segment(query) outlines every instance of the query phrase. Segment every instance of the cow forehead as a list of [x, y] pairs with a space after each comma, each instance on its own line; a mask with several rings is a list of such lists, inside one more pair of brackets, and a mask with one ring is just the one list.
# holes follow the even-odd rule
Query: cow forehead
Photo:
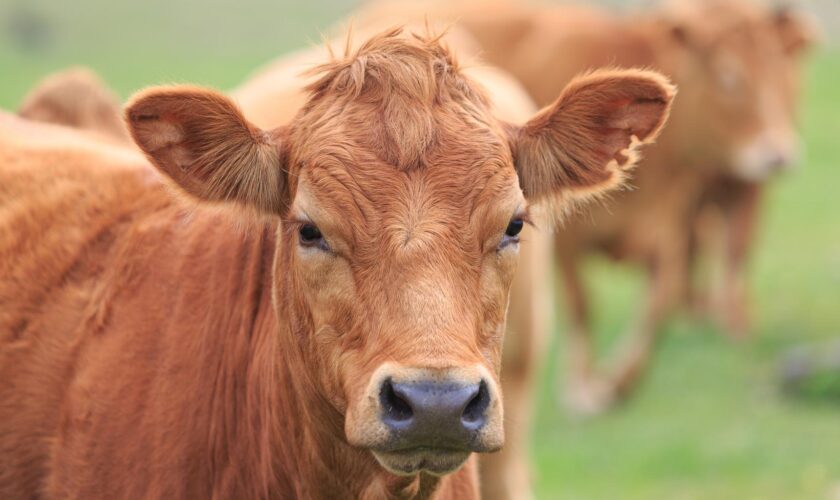
[[434, 152], [427, 156], [424, 167], [406, 171], [395, 168], [368, 151], [358, 150], [349, 155], [346, 149], [331, 151], [328, 147], [316, 160], [301, 167], [292, 212], [303, 212], [320, 224], [327, 224], [332, 221], [343, 221], [334, 228], [346, 238], [360, 244], [359, 238], [384, 242], [391, 248], [431, 247], [435, 242], [482, 238], [484, 226], [504, 226], [514, 211], [525, 204], [508, 151], [499, 149], [496, 154], [466, 150], [458, 155]]
[[432, 139], [410, 167], [396, 163], [394, 157], [382, 153], [379, 130], [368, 124], [338, 121], [333, 126], [308, 133], [303, 146], [293, 146], [297, 151], [294, 162], [297, 166], [299, 183], [305, 184], [310, 203], [317, 203], [326, 211], [353, 217], [370, 228], [380, 230], [393, 222], [394, 216], [405, 220], [405, 225], [426, 224], [433, 220], [457, 221], [464, 227], [479, 207], [521, 197], [509, 145], [499, 131], [487, 125], [442, 119], [433, 121]]
[[440, 36], [403, 34], [400, 30], [392, 30], [373, 37], [354, 52], [325, 64], [315, 70], [320, 77], [308, 86], [310, 99], [294, 122], [298, 147], [308, 154], [328, 137], [330, 142], [339, 141], [344, 146], [366, 150], [397, 169], [407, 170], [424, 166], [431, 150], [455, 136], [462, 137], [461, 151], [471, 141], [476, 143], [499, 142], [500, 129], [491, 112], [487, 98], [478, 86], [463, 74], [455, 57], [440, 41]]
[[721, 0], [707, 0], [703, 2], [693, 2], [675, 18], [687, 25], [703, 46], [710, 48], [714, 52], [721, 52], [736, 55], [747, 65], [761, 66], [770, 61], [768, 57], [782, 57], [782, 46], [773, 18], [767, 9], [745, 2], [732, 2]]
[[718, 73], [735, 73], [745, 88], [743, 99], [752, 102], [757, 106], [763, 106], [769, 95], [774, 99], [790, 99], [794, 88], [792, 78], [796, 77], [792, 71], [791, 60], [785, 52], [779, 37], [772, 27], [765, 24], [754, 23], [750, 25], [746, 25], [740, 30], [729, 33], [718, 46], [716, 57]]
[[442, 242], [445, 228], [459, 227], [468, 234], [477, 211], [485, 217], [494, 210], [485, 208], [501, 198], [514, 205], [521, 197], [504, 128], [493, 116], [488, 101], [478, 86], [461, 74], [458, 63], [438, 37], [409, 35], [394, 30], [374, 37], [356, 51], [319, 68], [320, 78], [308, 87], [312, 97], [290, 126], [288, 165], [299, 186], [292, 188], [306, 194], [293, 202], [298, 205], [307, 205], [323, 219], [348, 221], [335, 230], [370, 240], [374, 232], [380, 239], [420, 243], [431, 238]]

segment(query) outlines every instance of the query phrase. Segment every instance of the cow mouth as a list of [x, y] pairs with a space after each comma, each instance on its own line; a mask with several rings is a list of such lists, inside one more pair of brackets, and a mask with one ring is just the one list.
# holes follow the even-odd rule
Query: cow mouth
[[390, 451], [371, 451], [376, 459], [385, 469], [394, 474], [401, 475], [412, 475], [423, 472], [438, 476], [455, 472], [469, 457], [472, 451], [423, 447]]

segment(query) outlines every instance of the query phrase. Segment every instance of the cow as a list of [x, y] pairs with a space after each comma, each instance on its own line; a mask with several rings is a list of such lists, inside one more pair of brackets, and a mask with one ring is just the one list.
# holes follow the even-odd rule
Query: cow
[[[632, 180], [634, 189], [615, 194], [609, 204], [568, 220], [556, 237], [555, 253], [562, 275], [571, 321], [568, 347], [566, 403], [572, 411], [585, 415], [601, 412], [628, 396], [643, 372], [664, 319], [692, 293], [691, 275], [698, 245], [696, 228], [703, 214], [716, 207], [723, 215], [723, 232], [726, 237], [725, 276], [717, 293], [726, 309], [715, 312], [726, 329], [741, 338], [749, 328], [746, 310], [745, 265], [763, 183], [796, 162], [798, 137], [794, 129], [799, 58], [812, 39], [812, 30], [802, 17], [789, 10], [770, 11], [747, 2], [707, 0], [664, 7], [641, 15], [618, 15], [602, 9], [577, 6], [554, 6], [507, 2], [496, 10], [469, 2], [451, 7], [457, 14], [446, 14], [446, 5], [437, 7], [480, 43], [484, 59], [517, 77], [540, 106], [549, 103], [554, 93], [582, 70], [607, 64], [650, 67], [665, 73], [677, 83], [681, 94], [670, 126], [645, 158], [644, 166]], [[589, 301], [579, 271], [581, 258], [595, 252], [640, 266], [647, 274], [648, 290], [637, 319], [631, 323], [610, 366], [598, 368], [592, 346]]]
[[[505, 448], [496, 453], [482, 455], [479, 469], [482, 498], [532, 498], [528, 453], [534, 397], [535, 379], [541, 372], [541, 353], [546, 346], [552, 289], [548, 267], [551, 245], [550, 234], [545, 229], [549, 223], [532, 208], [530, 215], [535, 225], [522, 228], [520, 248], [520, 263], [512, 283], [502, 358], [501, 388], [506, 397]], [[307, 101], [305, 68], [315, 65], [328, 54], [326, 45], [296, 51], [271, 62], [229, 93], [248, 120], [260, 127], [271, 128], [287, 124]], [[87, 119], [92, 113], [85, 107], [73, 102], [78, 98], [80, 79], [75, 75], [82, 75], [86, 96], [110, 96], [114, 93], [88, 68], [72, 68], [49, 76], [25, 99], [28, 105], [21, 109], [62, 108], [69, 112], [43, 115], [42, 121], [73, 126], [84, 130], [91, 128]], [[496, 116], [509, 123], [522, 124], [537, 111], [536, 106], [521, 85], [504, 72], [476, 61], [463, 70], [487, 91], [493, 103]], [[468, 34], [450, 26], [443, 40], [463, 58], [477, 59], [479, 50]], [[102, 98], [84, 101], [98, 110], [110, 108], [109, 113], [115, 116], [119, 114], [119, 106], [115, 100]], [[115, 142], [129, 135], [124, 126], [106, 130]], [[340, 40], [331, 40], [328, 46], [339, 51]]]
[[[535, 225], [522, 228], [520, 248], [520, 264], [512, 282], [502, 359], [501, 387], [507, 402], [505, 425], [506, 445], [502, 451], [481, 456], [480, 481], [482, 496], [488, 498], [533, 497], [527, 453], [535, 383], [534, 378], [541, 373], [540, 354], [546, 346], [551, 292], [549, 261], [551, 242], [549, 233], [543, 230], [547, 224], [532, 208], [530, 215]], [[325, 47], [312, 47], [282, 57], [261, 69], [230, 94], [249, 121], [261, 127], [272, 128], [287, 124], [307, 101], [303, 69], [315, 64], [327, 54]], [[99, 114], [120, 115], [120, 104], [114, 99], [104, 97], [115, 95], [94, 72], [86, 68], [73, 68], [49, 76], [29, 93], [19, 114], [34, 120], [71, 126], [83, 130], [97, 129], [98, 122], [88, 120], [93, 115], [91, 107]], [[463, 69], [486, 90], [493, 101], [496, 116], [509, 123], [522, 124], [536, 111], [536, 107], [521, 85], [501, 70], [483, 65], [472, 65]], [[458, 50], [459, 56], [478, 57], [475, 45], [470, 45], [467, 35], [450, 27], [445, 38], [447, 43]], [[130, 134], [120, 121], [119, 126], [102, 129], [107, 139], [119, 143]], [[84, 88], [84, 95], [101, 97], [77, 103], [80, 85]], [[62, 113], [26, 113], [32, 109], [63, 109]]]
[[72, 67], [49, 75], [37, 84], [24, 98], [17, 112], [18, 115], [30, 120], [63, 125], [83, 130], [99, 135], [100, 139], [112, 141], [118, 144], [128, 145], [133, 144], [120, 112], [121, 106], [118, 97], [102, 80], [94, 71], [84, 67]]
[[193, 86], [156, 87], [141, 92], [128, 102], [126, 117], [132, 137], [145, 155], [73, 132], [4, 116], [0, 120], [0, 401], [0, 497], [114, 498], [397, 497], [475, 498], [478, 492], [474, 454], [503, 446], [503, 411], [498, 379], [507, 298], [517, 261], [519, 234], [528, 219], [528, 203], [576, 201], [620, 186], [640, 147], [656, 138], [668, 115], [675, 88], [661, 74], [646, 70], [601, 70], [577, 78], [550, 104], [520, 127], [495, 118], [483, 93], [463, 72], [438, 37], [389, 30], [320, 66], [306, 104], [289, 124], [266, 131], [248, 122], [232, 100], [218, 92]]

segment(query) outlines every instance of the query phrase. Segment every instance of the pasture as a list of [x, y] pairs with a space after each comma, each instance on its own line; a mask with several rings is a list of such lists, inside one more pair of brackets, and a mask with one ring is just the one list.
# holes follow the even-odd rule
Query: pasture
[[[809, 58], [802, 123], [805, 157], [798, 172], [778, 181], [769, 194], [749, 284], [754, 292], [755, 336], [739, 345], [685, 316], [672, 321], [664, 334], [653, 368], [638, 395], [612, 415], [584, 421], [569, 418], [556, 405], [558, 362], [562, 351], [563, 311], [557, 311], [554, 344], [541, 391], [534, 445], [538, 468], [537, 490], [541, 498], [803, 499], [840, 497], [840, 404], [794, 401], [780, 394], [776, 380], [779, 355], [792, 345], [840, 337], [840, 199], [836, 192], [840, 179], [840, 51], [824, 47]], [[0, 8], [0, 107], [13, 110], [29, 87], [50, 72], [76, 63], [92, 67], [124, 97], [147, 84], [182, 81], [230, 89], [263, 63], [288, 50], [318, 41], [318, 32], [352, 9], [350, 0], [296, 2], [251, 0], [234, 5], [222, 1], [169, 3], [161, 0], [133, 3], [86, 0], [74, 3], [3, 1]], [[641, 285], [638, 275], [601, 260], [588, 262], [586, 275], [595, 292], [595, 320], [605, 346], [633, 311]]]

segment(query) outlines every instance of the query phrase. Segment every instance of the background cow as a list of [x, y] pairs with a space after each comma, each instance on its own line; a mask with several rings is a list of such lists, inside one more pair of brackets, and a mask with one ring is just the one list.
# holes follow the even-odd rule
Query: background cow
[[120, 101], [114, 92], [90, 69], [82, 67], [74, 67], [52, 74], [38, 83], [23, 100], [18, 110], [19, 115], [30, 120], [63, 125], [97, 134], [102, 139], [128, 145], [133, 143], [122, 118]]

